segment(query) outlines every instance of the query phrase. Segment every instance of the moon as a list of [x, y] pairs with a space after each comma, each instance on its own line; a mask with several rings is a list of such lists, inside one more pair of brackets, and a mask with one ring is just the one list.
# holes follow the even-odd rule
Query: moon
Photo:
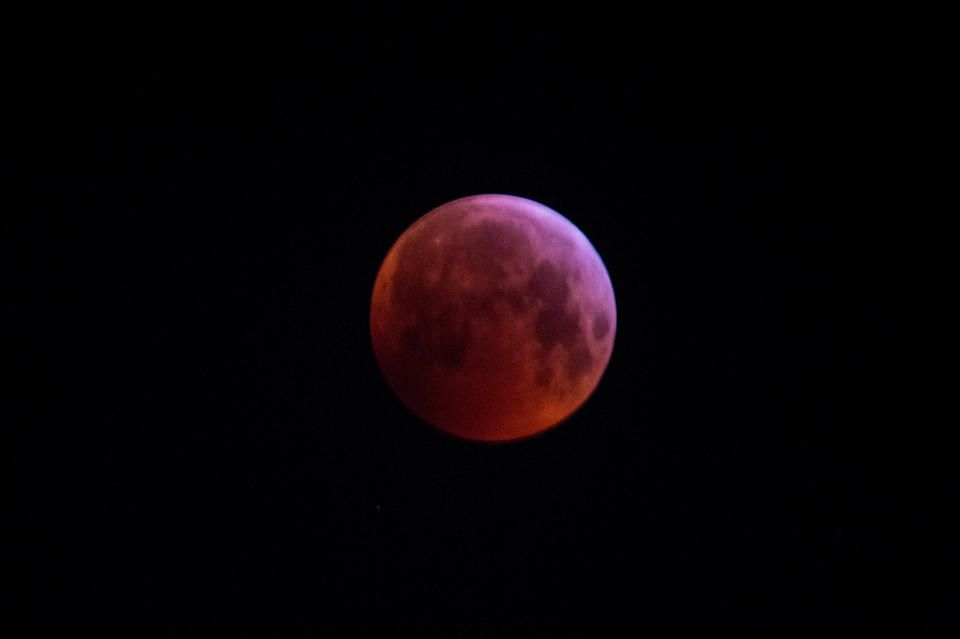
[[596, 388], [611, 357], [617, 320], [613, 289], [605, 265], [586, 236], [561, 214], [535, 201], [509, 195], [485, 194], [460, 198], [433, 209], [411, 225], [390, 248], [376, 277], [371, 300], [370, 328], [373, 351], [389, 387], [406, 406], [429, 424], [460, 439], [489, 442], [502, 442], [533, 437], [563, 422], [582, 406]]

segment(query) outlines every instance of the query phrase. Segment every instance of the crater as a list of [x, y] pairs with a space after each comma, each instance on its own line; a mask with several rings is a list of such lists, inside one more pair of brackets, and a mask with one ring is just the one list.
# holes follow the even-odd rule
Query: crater
[[609, 317], [603, 313], [598, 313], [594, 318], [592, 331], [593, 335], [596, 340], [601, 340], [609, 333], [610, 327]]

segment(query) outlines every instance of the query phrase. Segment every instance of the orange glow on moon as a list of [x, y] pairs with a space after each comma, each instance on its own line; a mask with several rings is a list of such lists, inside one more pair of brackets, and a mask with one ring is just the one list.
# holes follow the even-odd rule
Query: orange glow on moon
[[390, 249], [376, 277], [371, 303], [370, 326], [373, 351], [390, 387], [405, 405], [433, 426], [460, 438], [494, 442], [527, 438], [555, 426], [576, 411], [594, 391], [610, 359], [616, 327], [616, 310], [612, 287], [604, 264], [586, 237], [564, 217], [544, 205], [519, 197], [485, 194], [458, 199], [434, 209], [411, 225]]

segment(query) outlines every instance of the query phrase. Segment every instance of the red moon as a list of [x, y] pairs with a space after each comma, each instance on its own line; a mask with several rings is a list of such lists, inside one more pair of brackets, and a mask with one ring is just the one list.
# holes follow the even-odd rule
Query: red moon
[[485, 194], [456, 199], [429, 212], [407, 229], [390, 249], [376, 277], [371, 303], [370, 326], [373, 350], [389, 386], [406, 406], [428, 423], [456, 437], [491, 443], [532, 437], [558, 424], [575, 412], [594, 391], [611, 357], [616, 326], [616, 309], [612, 286], [603, 262], [585, 235], [562, 215], [535, 201], [507, 195]]

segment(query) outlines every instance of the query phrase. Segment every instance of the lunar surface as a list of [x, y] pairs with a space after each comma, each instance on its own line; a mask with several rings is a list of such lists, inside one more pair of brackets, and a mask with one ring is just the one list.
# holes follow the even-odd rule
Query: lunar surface
[[390, 249], [375, 280], [370, 313], [371, 339], [376, 358], [390, 387], [404, 404], [428, 423], [456, 437], [480, 441], [504, 441], [528, 438], [559, 424], [577, 410], [594, 391], [611, 357], [617, 320], [613, 290], [604, 264], [587, 238], [565, 217], [537, 202], [513, 196], [487, 194], [462, 198], [433, 209], [408, 228]]

